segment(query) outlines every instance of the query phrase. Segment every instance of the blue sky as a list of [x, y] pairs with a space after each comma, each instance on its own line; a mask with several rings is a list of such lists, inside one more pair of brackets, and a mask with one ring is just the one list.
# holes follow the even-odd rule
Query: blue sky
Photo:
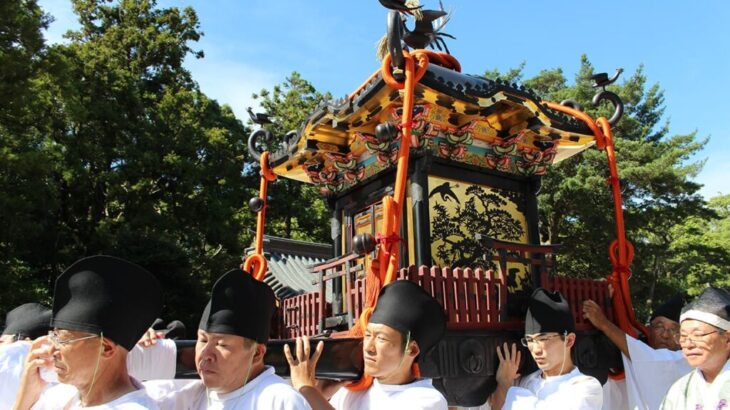
[[[581, 54], [586, 54], [597, 70], [612, 73], [618, 67], [624, 68], [626, 78], [642, 63], [650, 84], [659, 83], [665, 93], [666, 117], [672, 134], [684, 134], [696, 130], [699, 137], [710, 137], [710, 142], [694, 160], [706, 160], [705, 167], [696, 180], [705, 185], [701, 192], [706, 197], [730, 193], [730, 128], [725, 121], [730, 115], [730, 56], [730, 2], [717, 0], [697, 2], [663, 1], [539, 1], [445, 0], [444, 8], [453, 10], [453, 17], [445, 31], [458, 39], [447, 41], [451, 53], [461, 61], [463, 72], [477, 74], [493, 68], [506, 70], [525, 61], [525, 79], [544, 69], [562, 67], [570, 81], [578, 68]], [[204, 37], [194, 48], [204, 50], [206, 57], [200, 60], [190, 59], [187, 66], [206, 94], [232, 106], [237, 115], [245, 120], [245, 107], [252, 105], [251, 94], [279, 83], [293, 71], [298, 71], [319, 90], [342, 96], [350, 92], [379, 67], [374, 55], [375, 43], [384, 32], [386, 11], [376, 0], [321, 0], [317, 1], [275, 0], [160, 0], [158, 6], [192, 7], [198, 12]], [[45, 36], [52, 42], [62, 41], [62, 33], [76, 25], [69, 0], [39, 0], [40, 5], [56, 19]], [[427, 8], [438, 8], [436, 0], [421, 0]]]

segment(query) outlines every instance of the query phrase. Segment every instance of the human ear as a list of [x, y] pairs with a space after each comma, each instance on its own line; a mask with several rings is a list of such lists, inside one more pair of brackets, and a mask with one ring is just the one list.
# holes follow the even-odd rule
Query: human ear
[[254, 348], [255, 349], [254, 354], [253, 360], [255, 361], [262, 360], [266, 353], [267, 349], [266, 344], [261, 343], [257, 343]]
[[415, 341], [412, 341], [406, 350], [406, 354], [411, 355], [409, 356], [415, 357], [419, 355], [420, 353], [420, 349], [418, 345]]
[[565, 336], [565, 346], [568, 348], [570, 348], [574, 346], [576, 339], [576, 334], [574, 333], [569, 333], [569, 334]]
[[114, 343], [108, 339], [102, 337], [99, 348], [101, 356], [105, 358], [111, 357], [115, 355], [119, 346]]

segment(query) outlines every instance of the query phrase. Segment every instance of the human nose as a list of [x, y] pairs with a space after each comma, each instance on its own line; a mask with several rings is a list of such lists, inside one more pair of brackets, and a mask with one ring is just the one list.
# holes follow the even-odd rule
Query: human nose
[[541, 352], [543, 347], [541, 343], [535, 340], [528, 344], [527, 349], [534, 353], [538, 353]]
[[214, 346], [214, 345], [207, 342], [203, 343], [199, 350], [199, 359], [202, 360], [212, 360], [215, 355]]
[[366, 352], [372, 354], [375, 352], [375, 347], [374, 338], [372, 337], [365, 336], [363, 340], [364, 345], [363, 345], [365, 353]]

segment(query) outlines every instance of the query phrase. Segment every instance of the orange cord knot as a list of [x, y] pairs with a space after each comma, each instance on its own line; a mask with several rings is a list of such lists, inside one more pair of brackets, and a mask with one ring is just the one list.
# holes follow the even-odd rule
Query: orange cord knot
[[260, 281], [264, 278], [267, 268], [267, 262], [265, 258], [261, 253], [255, 253], [250, 255], [246, 258], [242, 267], [242, 270], [249, 273], [256, 279]]
[[[428, 66], [428, 56], [424, 54], [419, 55], [417, 68], [412, 55], [404, 50], [403, 52], [405, 61], [406, 71], [415, 71], [415, 75], [414, 82], [417, 83], [422, 78], [426, 71]], [[405, 88], [405, 80], [402, 82], [397, 80], [393, 75], [391, 64], [391, 57], [388, 53], [384, 59], [383, 59], [381, 67], [381, 74], [384, 81], [391, 88], [400, 90]]]
[[390, 245], [401, 241], [400, 236], [396, 234], [384, 235], [380, 233], [377, 233], [375, 239], [377, 243], [381, 245], [379, 252], [382, 252], [386, 257], [390, 257], [390, 251], [389, 253]]
[[375, 239], [378, 243], [385, 245], [398, 242], [402, 241], [400, 236], [396, 234], [384, 235], [380, 233], [377, 233]]

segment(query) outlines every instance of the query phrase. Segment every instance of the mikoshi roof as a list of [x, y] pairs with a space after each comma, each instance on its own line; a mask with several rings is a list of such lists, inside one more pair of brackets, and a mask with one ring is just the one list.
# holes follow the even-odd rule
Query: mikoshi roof
[[[416, 87], [412, 134], [418, 138], [416, 149], [422, 148], [441, 158], [464, 163], [476, 168], [491, 169], [504, 173], [524, 176], [543, 175], [550, 165], [581, 152], [595, 143], [593, 133], [584, 123], [543, 105], [536, 93], [524, 87], [502, 81], [464, 74], [431, 63]], [[323, 191], [341, 192], [393, 166], [399, 141], [381, 141], [375, 135], [375, 127], [383, 122], [400, 123], [402, 111], [401, 93], [387, 86], [378, 72], [354, 94], [336, 101], [325, 101], [311, 114], [292, 138], [270, 157], [269, 162], [275, 173], [288, 178], [320, 185]]]
[[[332, 257], [332, 245], [316, 243], [264, 235], [264, 253], [268, 262], [268, 270], [263, 280], [273, 289], [277, 298], [283, 299], [316, 290], [320, 287], [311, 282], [318, 276], [311, 274], [311, 268], [320, 263], [324, 262]], [[331, 300], [332, 288], [327, 286], [327, 301]], [[247, 248], [246, 255], [251, 253], [254, 248]]]

